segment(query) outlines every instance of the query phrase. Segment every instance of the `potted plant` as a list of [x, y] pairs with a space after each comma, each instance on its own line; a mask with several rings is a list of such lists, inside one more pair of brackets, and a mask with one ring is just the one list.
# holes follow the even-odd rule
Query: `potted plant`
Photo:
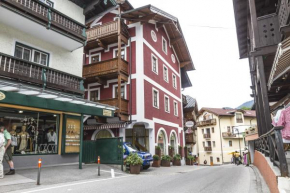
[[183, 150], [182, 146], [178, 146], [178, 151], [180, 152], [178, 152], [181, 157], [183, 157], [183, 153], [182, 148]]
[[158, 155], [160, 159], [161, 155], [161, 150], [160, 146], [155, 146], [155, 155]]
[[160, 157], [157, 155], [153, 155], [153, 160], [152, 167], [160, 167]]
[[173, 165], [176, 166], [181, 166], [181, 156], [178, 154], [176, 154], [173, 158]]
[[140, 174], [141, 165], [143, 164], [143, 161], [141, 157], [136, 153], [131, 153], [126, 159], [126, 163], [130, 165], [130, 173], [133, 174]]
[[194, 161], [194, 157], [192, 156], [188, 156], [186, 160], [186, 165], [193, 165]]
[[161, 157], [161, 166], [166, 167], [170, 167], [170, 163], [171, 157], [169, 155], [165, 155]]

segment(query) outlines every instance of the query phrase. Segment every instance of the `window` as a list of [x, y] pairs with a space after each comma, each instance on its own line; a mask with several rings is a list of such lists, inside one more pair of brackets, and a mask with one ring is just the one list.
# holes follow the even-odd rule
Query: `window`
[[93, 90], [91, 91], [90, 92], [90, 96], [89, 100], [92, 101], [96, 102], [101, 99], [99, 98], [100, 96], [99, 90]]
[[177, 116], [178, 116], [178, 104], [175, 100], [174, 102], [174, 115]]
[[158, 108], [159, 108], [159, 91], [153, 88], [153, 107]]
[[48, 65], [49, 55], [49, 54], [44, 52], [30, 47], [19, 43], [16, 43], [14, 56], [21, 59], [33, 62], [39, 64], [47, 66]]
[[218, 156], [217, 158], [217, 162], [220, 162], [220, 158]]
[[232, 141], [229, 141], [229, 147], [232, 147]]
[[227, 132], [230, 133], [231, 131], [231, 127], [229, 126], [227, 126]]
[[168, 82], [169, 81], [168, 78], [168, 69], [164, 64], [163, 69], [163, 76], [165, 81]]
[[174, 73], [172, 76], [173, 87], [176, 89], [177, 89], [177, 85], [176, 76]]
[[214, 127], [211, 128], [212, 133], [214, 133]]
[[151, 55], [152, 59], [151, 57], [152, 61], [152, 71], [157, 74], [158, 74], [158, 61], [157, 57], [156, 57], [153, 55]]
[[[126, 60], [126, 53], [125, 48], [121, 48], [121, 58], [125, 60]], [[113, 55], [114, 58], [118, 57], [118, 49], [114, 49], [114, 57]]]
[[202, 144], [203, 142], [203, 147], [205, 147], [205, 142], [203, 140]]
[[242, 113], [236, 113], [236, 122], [239, 123], [243, 123], [243, 117]]
[[[127, 98], [125, 96], [125, 87], [123, 84], [121, 87], [121, 98], [123, 99]], [[114, 98], [118, 98], [118, 85], [114, 85], [114, 95], [113, 93], [114, 97], [113, 95]]]
[[165, 54], [167, 54], [167, 42], [165, 38], [163, 36], [162, 39], [162, 49]]
[[53, 8], [54, 7], [54, 3], [52, 1], [48, 0], [40, 0], [40, 1], [49, 6]]
[[166, 95], [164, 99], [165, 105], [165, 112], [169, 112], [168, 113], [170, 112], [169, 101], [169, 97], [167, 96]]
[[204, 134], [204, 129], [202, 129], [202, 134]]
[[91, 55], [90, 58], [90, 63], [96, 63], [101, 61], [101, 54], [99, 53], [97, 54]]
[[215, 147], [215, 141], [213, 141], [213, 147]]

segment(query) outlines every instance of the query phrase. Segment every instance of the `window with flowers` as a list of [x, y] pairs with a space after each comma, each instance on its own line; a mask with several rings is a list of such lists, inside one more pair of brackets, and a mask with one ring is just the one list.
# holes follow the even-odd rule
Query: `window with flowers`
[[12, 151], [14, 155], [52, 154], [58, 153], [58, 129], [59, 115], [57, 114], [42, 112], [33, 111], [21, 109], [8, 108], [0, 107], [0, 120], [4, 123], [5, 127], [11, 135], [11, 139], [12, 141], [11, 145]]

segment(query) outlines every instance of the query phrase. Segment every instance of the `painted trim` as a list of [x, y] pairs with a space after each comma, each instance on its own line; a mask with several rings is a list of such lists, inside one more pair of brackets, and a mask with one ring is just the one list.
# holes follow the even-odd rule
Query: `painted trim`
[[[158, 75], [158, 59], [152, 52], [151, 55], [151, 61], [152, 71], [156, 74]], [[156, 72], [152, 69], [154, 69], [153, 66], [153, 62], [154, 58], [156, 61]]]
[[100, 100], [100, 96], [101, 92], [100, 93], [100, 88], [101, 87], [97, 88], [88, 89], [88, 98], [87, 98], [90, 102], [91, 100], [90, 101], [91, 96], [90, 98], [91, 95], [91, 92], [94, 91], [98, 91], [98, 100]]
[[179, 134], [178, 136], [175, 130], [171, 130], [170, 133], [169, 138], [169, 142], [171, 146], [171, 135], [174, 133], [176, 140], [176, 141], [174, 149], [176, 155], [178, 153], [177, 149], [178, 151], [178, 146], [180, 143], [179, 136], [178, 138]]
[[95, 130], [93, 134], [92, 135], [91, 140], [97, 140], [95, 138], [98, 133], [103, 130], [107, 130], [111, 135], [112, 137], [116, 137], [115, 136], [111, 129], [101, 129], [99, 130]]
[[[170, 113], [170, 98], [166, 95], [164, 95], [164, 111], [168, 113]], [[168, 112], [166, 109], [166, 97], [168, 99], [168, 103], [167, 104], [168, 108]]]
[[[168, 67], [167, 66], [163, 64], [163, 80], [168, 83], [169, 83], [169, 78]], [[166, 74], [164, 73], [166, 72]], [[165, 70], [166, 68], [166, 71]]]
[[[124, 83], [122, 84], [121, 85], [122, 88], [124, 85], [124, 99], [127, 99], [127, 86], [126, 85], [128, 84]], [[112, 87], [113, 91], [112, 89], [112, 97], [115, 98], [116, 98], [115, 88], [118, 87], [118, 84], [114, 84]]]
[[[159, 104], [159, 90], [158, 90], [153, 87], [152, 90], [152, 103], [153, 107], [159, 109], [160, 105]], [[157, 98], [156, 96], [157, 100], [156, 98], [157, 102], [157, 106], [154, 105], [154, 91], [158, 92], [157, 93]]]
[[[125, 47], [121, 47], [121, 53], [124, 48], [124, 60], [127, 60], [127, 49], [125, 49], [129, 46], [123, 46]], [[117, 56], [116, 51], [118, 51], [118, 48], [114, 48], [113, 51], [113, 58], [116, 58]]]

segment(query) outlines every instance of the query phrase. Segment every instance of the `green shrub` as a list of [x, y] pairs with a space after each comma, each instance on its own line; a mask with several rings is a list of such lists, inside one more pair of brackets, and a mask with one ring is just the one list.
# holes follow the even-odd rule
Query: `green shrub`
[[194, 160], [194, 157], [192, 156], [188, 156], [187, 159], [192, 160]]
[[157, 150], [160, 150], [161, 149], [160, 146], [155, 146], [156, 151]]
[[174, 149], [174, 146], [171, 146], [170, 144], [169, 149]]
[[157, 161], [161, 159], [160, 158], [158, 155], [153, 155], [153, 160]]
[[175, 154], [177, 155], [174, 155], [173, 159], [176, 160], [181, 160], [181, 156], [179, 154]]
[[169, 155], [165, 155], [161, 157], [161, 160], [170, 161], [171, 161], [171, 157]]
[[178, 147], [179, 149], [183, 147], [179, 145]]
[[130, 164], [128, 165], [134, 165], [132, 166], [137, 165], [142, 165], [143, 163], [143, 161], [141, 157], [136, 153], [131, 153], [126, 159], [126, 163]]

